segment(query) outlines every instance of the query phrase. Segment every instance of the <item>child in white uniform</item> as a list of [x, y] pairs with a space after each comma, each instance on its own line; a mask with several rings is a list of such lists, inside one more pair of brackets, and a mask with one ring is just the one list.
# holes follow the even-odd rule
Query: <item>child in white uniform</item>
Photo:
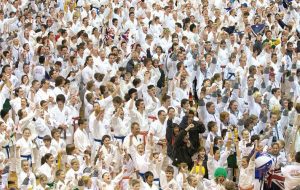
[[21, 139], [19, 139], [16, 143], [16, 154], [19, 155], [20, 159], [23, 160], [28, 160], [31, 166], [34, 163], [33, 152], [34, 145], [31, 140], [30, 138], [31, 134], [30, 129], [24, 127], [22, 135], [23, 134]]
[[51, 145], [51, 140], [52, 140], [50, 136], [48, 135], [46, 135], [45, 137], [44, 135], [43, 142], [44, 145], [40, 147], [40, 151], [39, 149], [40, 154], [40, 158], [42, 158], [42, 157], [46, 155], [44, 154], [51, 153], [56, 160], [57, 156], [57, 152], [56, 148]]
[[[256, 153], [258, 152], [254, 152], [254, 153], [250, 159], [250, 161], [247, 156], [241, 157], [241, 153], [239, 149], [239, 142], [237, 141], [235, 142], [236, 146], [237, 160], [238, 168], [240, 169], [239, 184], [239, 188], [240, 190], [244, 190], [253, 189], [254, 187], [254, 183], [255, 161]], [[257, 141], [254, 143], [257, 144]]]
[[42, 174], [46, 175], [49, 183], [52, 183], [54, 180], [55, 174], [55, 170], [56, 166], [54, 160], [55, 160], [52, 154], [51, 153], [47, 153], [43, 156], [42, 160], [41, 165], [42, 163], [41, 167], [38, 168], [37, 172], [38, 174]]

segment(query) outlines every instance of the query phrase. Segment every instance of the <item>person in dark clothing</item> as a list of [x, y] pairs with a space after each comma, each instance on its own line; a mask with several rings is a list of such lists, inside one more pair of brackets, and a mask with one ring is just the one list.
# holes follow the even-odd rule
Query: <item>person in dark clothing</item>
[[169, 107], [168, 110], [167, 131], [166, 129], [167, 148], [167, 154], [172, 160], [173, 158], [173, 146], [175, 142], [175, 140], [179, 133], [180, 128], [178, 127], [180, 126], [174, 123], [173, 122], [175, 115], [175, 109], [173, 107]]
[[181, 163], [185, 163], [188, 165], [188, 169], [191, 170], [193, 166], [193, 161], [191, 157], [193, 156], [193, 154], [196, 150], [193, 146], [190, 140], [189, 139], [189, 134], [195, 126], [192, 124], [191, 124], [184, 129], [186, 130], [181, 130], [179, 134], [175, 140], [173, 152], [173, 162], [172, 164], [177, 167]]
[[127, 63], [126, 68], [126, 72], [128, 72], [132, 73], [133, 70], [135, 65], [140, 64], [140, 62], [138, 57], [138, 53], [135, 51], [134, 50], [131, 54], [131, 58]]
[[191, 124], [193, 124], [195, 126], [194, 128], [190, 130], [189, 135], [189, 140], [190, 140], [192, 144], [196, 151], [197, 150], [198, 150], [200, 146], [200, 142], [199, 135], [200, 134], [205, 132], [205, 127], [203, 123], [199, 121], [195, 121], [194, 118], [194, 111], [190, 110], [188, 114], [189, 115], [184, 116], [179, 126], [180, 126], [180, 129], [185, 129]]
[[[209, 179], [208, 178], [208, 172], [207, 165], [208, 155], [207, 157], [205, 149], [204, 147], [200, 147], [198, 151], [198, 156], [196, 160], [194, 160], [194, 166], [192, 170], [191, 169], [191, 173], [199, 174], [201, 173], [203, 174], [203, 178]], [[205, 173], [202, 173], [203, 172]]]
[[162, 88], [165, 86], [165, 75], [164, 71], [161, 67], [158, 59], [154, 59], [153, 62], [153, 66], [156, 68], [158, 68], [161, 74], [160, 78], [157, 83], [157, 87], [161, 89]]

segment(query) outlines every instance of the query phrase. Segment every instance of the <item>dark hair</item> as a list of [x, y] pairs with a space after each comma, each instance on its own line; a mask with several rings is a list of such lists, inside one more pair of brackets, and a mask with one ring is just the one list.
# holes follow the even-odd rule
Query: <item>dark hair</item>
[[214, 154], [219, 150], [220, 150], [218, 147], [214, 146], [213, 149], [213, 154]]
[[300, 163], [300, 151], [298, 151], [295, 155], [295, 161], [298, 163]]
[[47, 153], [42, 157], [41, 161], [41, 165], [42, 165], [48, 161], [46, 160], [50, 160], [48, 159], [53, 155], [51, 153]]
[[58, 94], [56, 98], [56, 102], [62, 101], [61, 102], [65, 103], [66, 100], [64, 95], [62, 94]]
[[189, 103], [189, 100], [187, 99], [182, 99], [181, 102], [181, 106], [182, 108], [184, 104]]
[[140, 103], [144, 101], [143, 99], [137, 99], [135, 103], [136, 108], [137, 107], [141, 104]]
[[78, 121], [78, 125], [80, 125], [84, 124], [87, 120], [83, 118], [80, 118]]
[[74, 144], [67, 144], [66, 147], [66, 154], [68, 155], [72, 155], [72, 153], [75, 149], [76, 148]]
[[216, 126], [217, 123], [213, 121], [209, 121], [207, 125], [208, 131], [211, 131], [214, 126]]
[[9, 110], [3, 109], [2, 109], [0, 113], [2, 119], [4, 119], [4, 117], [8, 114]]
[[54, 137], [54, 134], [58, 132], [59, 134], [60, 132], [60, 130], [56, 128], [55, 128], [51, 130], [51, 136]]
[[43, 138], [43, 141], [50, 141], [51, 143], [51, 137], [49, 135], [45, 135]]
[[169, 107], [168, 109], [168, 113], [172, 110], [176, 111], [175, 110], [175, 108], [173, 107]]
[[102, 144], [106, 138], [112, 139], [111, 138], [109, 135], [104, 135], [101, 140], [102, 140]]
[[114, 103], [121, 104], [123, 101], [121, 97], [119, 96], [115, 96], [112, 101]]
[[55, 87], [57, 87], [61, 85], [61, 83], [62, 85], [65, 80], [65, 78], [61, 76], [58, 76], [55, 80]]
[[146, 181], [148, 178], [148, 177], [152, 176], [153, 177], [154, 176], [152, 172], [151, 171], [146, 171], [148, 172], [145, 172], [144, 176]]
[[158, 116], [162, 114], [164, 112], [165, 114], [165, 111], [163, 110], [159, 110], [158, 112]]
[[5, 73], [6, 68], [10, 67], [10, 65], [4, 65], [2, 68], [2, 73]]
[[208, 102], [207, 101], [206, 106], [207, 109], [211, 107], [214, 103], [212, 102]]
[[21, 119], [23, 118], [23, 113], [21, 108], [19, 111], [18, 109], [18, 114], [17, 112], [19, 119]]

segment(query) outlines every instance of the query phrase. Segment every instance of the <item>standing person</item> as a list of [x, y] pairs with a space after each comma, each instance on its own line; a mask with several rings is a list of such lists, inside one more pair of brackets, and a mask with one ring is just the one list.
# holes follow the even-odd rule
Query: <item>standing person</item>
[[190, 140], [189, 139], [189, 131], [195, 127], [194, 124], [189, 124], [187, 128], [181, 131], [176, 139], [174, 144], [173, 155], [173, 165], [177, 167], [181, 163], [185, 163], [188, 165], [188, 169], [191, 170], [193, 166], [193, 162], [191, 158], [192, 157], [195, 150]]
[[240, 169], [239, 182], [239, 189], [242, 190], [254, 189], [254, 182], [255, 160], [256, 154], [257, 152], [256, 147], [257, 149], [257, 141], [255, 141], [255, 151], [253, 155], [252, 155], [250, 159], [249, 158], [248, 156], [243, 156], [242, 158], [241, 152], [239, 148], [238, 140], [235, 141], [237, 157], [238, 168]]
[[[204, 133], [205, 131], [205, 127], [203, 123], [194, 119], [195, 115], [195, 112], [191, 110], [189, 110], [187, 115], [183, 117], [183, 118], [180, 124], [180, 128], [183, 130], [185, 130], [188, 126], [192, 125], [195, 127], [190, 128], [189, 135], [189, 139], [193, 146], [194, 150], [194, 151], [199, 150], [198, 149], [200, 145], [200, 140], [199, 135]], [[196, 152], [192, 152], [194, 153]]]
[[26, 128], [24, 128], [22, 134], [22, 138], [20, 139], [16, 142], [16, 155], [18, 155], [19, 156], [21, 160], [26, 160], [29, 162], [30, 166], [32, 166], [34, 162], [33, 153], [34, 144], [33, 143], [31, 139], [30, 140], [31, 133], [30, 129]]
[[297, 152], [292, 160], [293, 161], [291, 164], [281, 168], [282, 173], [285, 178], [284, 187], [285, 185], [285, 190], [291, 190], [299, 186], [300, 182], [300, 152]]
[[86, 131], [87, 125], [87, 121], [84, 119], [80, 119], [79, 118], [78, 123], [79, 126], [75, 132], [74, 137], [74, 141], [75, 147], [79, 150], [82, 155], [85, 150], [91, 150], [91, 146], [88, 135]]
[[50, 116], [50, 120], [53, 121], [53, 127], [63, 130], [64, 138], [66, 139], [67, 143], [69, 143], [73, 141], [73, 136], [70, 131], [70, 129], [72, 122], [72, 118], [68, 117], [71, 115], [70, 110], [66, 105], [66, 99], [64, 95], [63, 94], [59, 94], [56, 98], [56, 104], [49, 112]]

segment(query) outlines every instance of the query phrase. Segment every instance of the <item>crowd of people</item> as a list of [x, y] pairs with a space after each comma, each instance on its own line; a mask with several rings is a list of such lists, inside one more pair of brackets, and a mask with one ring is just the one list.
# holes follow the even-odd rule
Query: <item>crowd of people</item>
[[[300, 190], [300, 0], [100, 0], [0, 0], [0, 7], [0, 145], [0, 159], [1, 189], [42, 190], [50, 189], [59, 190], [198, 190], [263, 190]], [[14, 175], [17, 181], [11, 180]]]

